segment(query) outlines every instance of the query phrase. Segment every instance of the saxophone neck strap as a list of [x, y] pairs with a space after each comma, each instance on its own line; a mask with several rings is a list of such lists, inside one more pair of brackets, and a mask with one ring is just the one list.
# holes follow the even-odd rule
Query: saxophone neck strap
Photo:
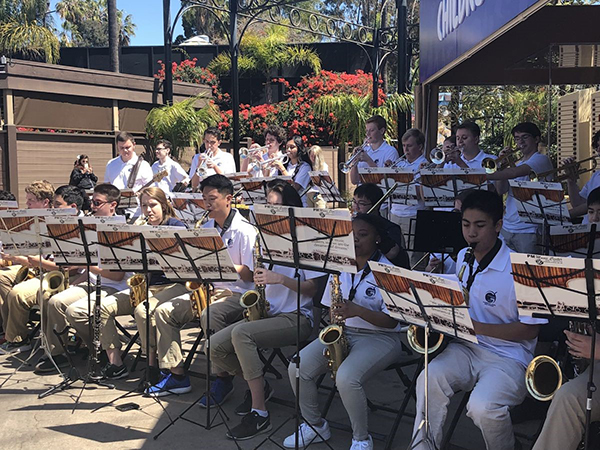
[[366, 277], [371, 273], [371, 269], [368, 263], [368, 261], [379, 261], [382, 253], [377, 249], [369, 259], [363, 269], [361, 276], [357, 284], [354, 284], [355, 278], [355, 274], [351, 274], [351, 289], [349, 293], [348, 300], [350, 303], [355, 297], [357, 289]]
[[473, 274], [474, 256], [471, 260], [469, 264], [469, 276], [467, 280], [467, 291], [469, 291], [477, 275], [487, 268], [492, 261], [496, 256], [500, 250], [502, 246], [502, 241], [498, 238], [493, 248], [483, 257], [477, 268]]

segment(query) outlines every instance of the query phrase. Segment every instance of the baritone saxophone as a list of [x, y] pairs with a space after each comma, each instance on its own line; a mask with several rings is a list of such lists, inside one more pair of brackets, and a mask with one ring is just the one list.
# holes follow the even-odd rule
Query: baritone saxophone
[[331, 292], [330, 319], [330, 325], [323, 329], [319, 334], [319, 341], [326, 346], [323, 353], [328, 360], [328, 366], [332, 373], [331, 375], [334, 380], [339, 368], [349, 352], [349, 348], [348, 341], [344, 332], [344, 320], [337, 314], [337, 310], [341, 305], [345, 303], [340, 287], [339, 274], [333, 274], [330, 284]]

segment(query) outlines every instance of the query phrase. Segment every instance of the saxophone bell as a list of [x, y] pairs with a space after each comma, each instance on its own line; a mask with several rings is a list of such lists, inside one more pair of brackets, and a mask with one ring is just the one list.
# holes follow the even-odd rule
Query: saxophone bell
[[[420, 354], [425, 354], [425, 329], [422, 327], [418, 327], [415, 325], [409, 325], [407, 332], [407, 341], [411, 348], [416, 352]], [[444, 340], [444, 335], [441, 333], [430, 333], [429, 339], [436, 343], [429, 346], [427, 353], [432, 354], [440, 348]]]
[[142, 274], [135, 274], [127, 280], [127, 283], [130, 288], [130, 301], [131, 305], [134, 309], [141, 303], [147, 300], [146, 277]]
[[190, 295], [191, 309], [195, 316], [200, 317], [203, 311], [208, 307], [210, 299], [209, 297], [210, 293], [209, 291], [203, 283], [188, 281], [185, 285], [186, 289], [190, 290]]
[[340, 307], [345, 301], [341, 292], [340, 287], [341, 283], [338, 274], [332, 274], [331, 286], [330, 325], [323, 329], [319, 334], [319, 341], [326, 346], [323, 353], [328, 360], [328, 366], [332, 373], [332, 378], [335, 379], [337, 371], [349, 352], [349, 344], [344, 332], [344, 319], [334, 311]]
[[[266, 298], [265, 285], [259, 284], [257, 282], [255, 290], [249, 290], [242, 295], [240, 299], [240, 305], [245, 308], [244, 315], [249, 321], [259, 320], [268, 317], [268, 313], [270, 309], [270, 305]], [[253, 251], [253, 259], [254, 269], [263, 268], [263, 266], [260, 261], [261, 254], [260, 245], [260, 237], [257, 237]]]

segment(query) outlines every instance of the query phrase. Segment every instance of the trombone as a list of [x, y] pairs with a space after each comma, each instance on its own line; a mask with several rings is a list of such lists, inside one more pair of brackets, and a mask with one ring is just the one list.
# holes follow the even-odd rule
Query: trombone
[[487, 157], [482, 160], [481, 165], [485, 170], [487, 174], [492, 174], [510, 167], [515, 167], [517, 159], [516, 154], [517, 150], [510, 149], [510, 151], [501, 157], [495, 159], [491, 157]]
[[[575, 161], [561, 166], [555, 169], [540, 173], [539, 174], [532, 170], [529, 175], [531, 181], [538, 181], [547, 179], [547, 177], [553, 177], [555, 182], [561, 182], [573, 177], [577, 178], [581, 175], [588, 172], [595, 171], [597, 164], [597, 156], [593, 156], [580, 161]], [[582, 166], [589, 161], [592, 162], [589, 169]]]

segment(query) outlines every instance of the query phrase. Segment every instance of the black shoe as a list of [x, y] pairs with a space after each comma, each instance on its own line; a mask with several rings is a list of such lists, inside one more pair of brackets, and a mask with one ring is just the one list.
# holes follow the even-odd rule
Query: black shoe
[[109, 363], [104, 370], [104, 376], [108, 379], [115, 380], [127, 377], [129, 373], [125, 364], [118, 366]]
[[240, 440], [244, 440], [249, 439], [263, 433], [270, 431], [272, 427], [270, 423], [270, 416], [261, 417], [257, 412], [253, 411], [243, 417], [240, 424], [229, 431], [226, 435], [229, 439]]
[[[252, 408], [252, 398], [250, 390], [246, 390], [243, 402], [234, 409], [235, 414], [240, 416], [244, 416], [250, 413]], [[274, 390], [270, 387], [269, 383], [265, 380], [264, 392], [265, 404], [274, 394]]]
[[69, 362], [66, 356], [62, 354], [51, 357], [54, 359], [54, 363], [45, 355], [40, 358], [35, 368], [35, 373], [51, 373], [56, 371], [55, 363], [60, 368], [64, 368], [69, 366]]

